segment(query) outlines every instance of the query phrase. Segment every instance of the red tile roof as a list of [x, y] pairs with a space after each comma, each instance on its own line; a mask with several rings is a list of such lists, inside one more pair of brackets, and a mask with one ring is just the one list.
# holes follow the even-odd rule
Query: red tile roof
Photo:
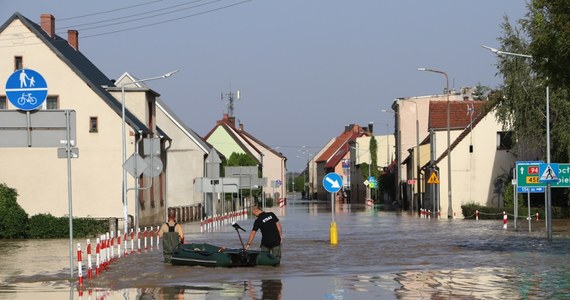
[[[450, 129], [465, 129], [471, 122], [474, 119], [480, 114], [487, 101], [475, 101], [468, 100], [464, 101], [449, 101], [450, 109]], [[429, 129], [447, 129], [447, 101], [430, 101], [429, 122]], [[470, 110], [475, 110], [471, 113], [469, 113]]]
[[351, 125], [351, 127], [340, 134], [335, 140], [315, 161], [318, 162], [325, 162], [325, 168], [333, 168], [341, 162], [341, 161], [350, 150], [349, 142], [354, 140], [358, 137], [367, 135], [367, 133], [361, 126], [357, 125]]

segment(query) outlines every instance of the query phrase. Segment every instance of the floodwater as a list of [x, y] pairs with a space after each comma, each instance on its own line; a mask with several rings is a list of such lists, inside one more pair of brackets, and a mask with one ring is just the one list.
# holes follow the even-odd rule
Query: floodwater
[[[74, 280], [69, 282], [69, 240], [0, 241], [0, 299], [205, 299], [570, 299], [570, 222], [554, 220], [553, 242], [547, 241], [543, 220], [532, 222], [532, 232], [528, 231], [528, 221], [520, 221], [518, 230], [513, 229], [511, 219], [508, 230], [504, 230], [502, 220], [485, 221], [424, 219], [404, 213], [378, 210], [370, 207], [342, 204], [336, 206], [335, 219], [338, 229], [338, 245], [330, 245], [330, 225], [332, 217], [330, 203], [324, 202], [293, 200], [284, 208], [269, 209], [277, 214], [281, 221], [284, 233], [282, 262], [279, 267], [219, 268], [176, 266], [162, 263], [161, 250], [155, 248], [132, 254], [113, 261], [107, 269], [92, 279], [85, 278], [82, 287]], [[215, 231], [201, 233], [199, 224], [185, 224], [186, 242], [202, 242], [233, 248], [241, 247], [238, 235], [231, 225], [226, 225]], [[241, 234], [245, 241], [253, 224], [253, 218], [237, 222], [249, 231]], [[84, 277], [87, 259], [83, 253]], [[259, 232], [254, 244], [261, 239]]]

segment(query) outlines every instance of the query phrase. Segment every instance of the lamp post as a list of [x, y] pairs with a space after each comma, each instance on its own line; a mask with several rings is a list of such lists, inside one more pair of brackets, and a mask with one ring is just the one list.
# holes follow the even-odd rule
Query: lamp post
[[[167, 78], [171, 76], [179, 70], [175, 70], [167, 73], [160, 76], [148, 78], [140, 80], [136, 80], [128, 83], [123, 84], [121, 87], [121, 100], [122, 134], [122, 164], [124, 165], [126, 161], [126, 132], [125, 109], [125, 86], [132, 85], [144, 82], [149, 81], [160, 79]], [[127, 172], [125, 168], [123, 168], [122, 181], [122, 199], [124, 214], [124, 231], [126, 235], [128, 232], [128, 214], [127, 191]]]
[[[396, 150], [397, 168], [396, 167], [398, 174], [398, 182], [396, 186], [396, 196], [400, 205], [400, 209], [404, 207], [400, 197], [401, 195], [401, 172], [401, 136], [400, 127], [398, 124], [399, 118], [399, 116], [395, 122], [395, 128], [397, 128], [395, 146]], [[381, 112], [390, 113], [394, 114], [396, 118], [398, 113], [392, 110], [390, 110], [382, 109]]]
[[[547, 181], [546, 196], [546, 214], [547, 236], [548, 240], [552, 241], [552, 222], [551, 195], [551, 183]], [[546, 147], [547, 163], [549, 166], [551, 162], [550, 151], [551, 153], [550, 144], [550, 112], [549, 103], [549, 86], [546, 86]], [[482, 45], [482, 47], [498, 55], [502, 55], [513, 56], [532, 59], [534, 57], [532, 55], [522, 54], [502, 51], [492, 47]]]
[[446, 82], [446, 87], [447, 109], [447, 160], [448, 176], [447, 180], [448, 184], [448, 217], [449, 219], [453, 218], [452, 197], [451, 164], [450, 133], [450, 111], [449, 88], [449, 82], [447, 73], [442, 71], [422, 67], [417, 69], [419, 71], [423, 71], [436, 73], [444, 75]]

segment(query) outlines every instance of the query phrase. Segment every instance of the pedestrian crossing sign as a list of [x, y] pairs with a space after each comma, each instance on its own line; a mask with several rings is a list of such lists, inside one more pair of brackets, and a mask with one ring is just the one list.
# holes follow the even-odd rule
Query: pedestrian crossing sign
[[429, 178], [427, 182], [427, 183], [432, 184], [439, 184], [440, 182], [436, 172], [433, 172]]
[[558, 177], [559, 169], [559, 165], [556, 163], [543, 163], [539, 165], [540, 182], [558, 182], [559, 180], [559, 175]]

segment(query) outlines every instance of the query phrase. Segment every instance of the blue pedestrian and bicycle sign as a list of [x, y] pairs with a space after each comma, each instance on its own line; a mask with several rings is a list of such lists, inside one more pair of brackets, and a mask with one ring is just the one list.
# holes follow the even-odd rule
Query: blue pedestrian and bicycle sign
[[44, 78], [36, 71], [29, 69], [18, 69], [8, 79], [6, 83], [6, 96], [13, 105], [19, 109], [27, 111], [34, 110], [41, 106], [47, 97], [47, 84]]
[[326, 191], [333, 193], [338, 192], [341, 188], [343, 184], [342, 178], [339, 174], [335, 173], [327, 173], [323, 179], [323, 185]]

